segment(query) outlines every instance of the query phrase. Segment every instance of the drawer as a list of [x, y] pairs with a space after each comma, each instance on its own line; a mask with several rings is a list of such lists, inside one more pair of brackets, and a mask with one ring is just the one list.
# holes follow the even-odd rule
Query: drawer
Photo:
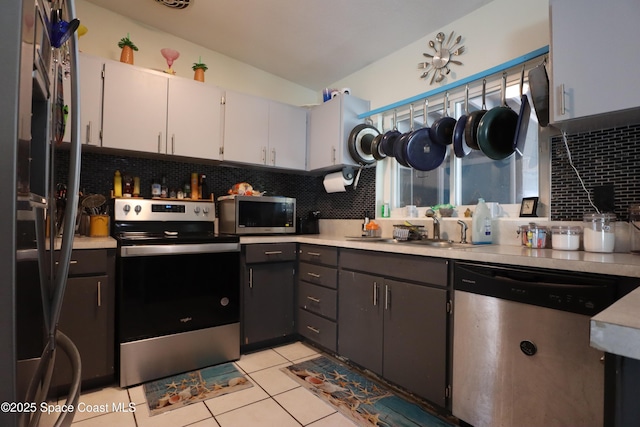
[[[108, 274], [108, 269], [107, 250], [103, 249], [96, 250], [72, 250], [69, 268], [69, 276], [79, 275]], [[60, 255], [60, 251], [55, 251], [55, 266], [58, 267], [58, 262]]]
[[298, 312], [298, 330], [299, 334], [308, 339], [315, 342], [325, 348], [335, 352], [337, 349], [337, 327], [336, 323], [301, 309]]
[[299, 279], [313, 284], [337, 289], [337, 278], [338, 276], [336, 268], [322, 266], [305, 262], [299, 262]]
[[444, 259], [418, 256], [394, 254], [370, 251], [352, 250], [342, 250], [340, 257], [340, 268], [364, 272], [368, 274], [377, 275], [387, 278], [396, 278], [445, 287], [447, 286], [448, 270], [448, 260]]
[[338, 260], [338, 249], [334, 247], [302, 244], [300, 246], [300, 261], [304, 261], [314, 263], [332, 266], [337, 266]]
[[269, 244], [250, 244], [245, 246], [246, 263], [260, 263], [269, 262], [292, 261], [296, 259], [296, 243], [271, 243]]
[[334, 320], [336, 319], [337, 311], [337, 291], [301, 281], [299, 282], [298, 299], [299, 307], [306, 309], [306, 310]]

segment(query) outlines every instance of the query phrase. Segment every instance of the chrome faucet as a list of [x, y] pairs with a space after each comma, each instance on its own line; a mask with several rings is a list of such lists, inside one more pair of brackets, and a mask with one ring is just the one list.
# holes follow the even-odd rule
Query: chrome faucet
[[440, 239], [440, 224], [438, 219], [436, 216], [435, 212], [431, 209], [427, 209], [425, 215], [433, 220], [433, 239], [438, 240]]
[[468, 227], [466, 223], [464, 221], [460, 220], [457, 221], [457, 222], [461, 227], [461, 242], [459, 243], [465, 244], [467, 243], [466, 236], [467, 231]]

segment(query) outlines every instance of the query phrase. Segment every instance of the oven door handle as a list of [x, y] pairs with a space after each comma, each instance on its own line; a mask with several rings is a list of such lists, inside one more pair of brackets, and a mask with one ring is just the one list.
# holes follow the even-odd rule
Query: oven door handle
[[164, 255], [198, 254], [205, 253], [240, 252], [240, 243], [211, 243], [209, 244], [182, 244], [160, 245], [146, 245], [124, 246], [120, 247], [120, 257], [134, 257]]

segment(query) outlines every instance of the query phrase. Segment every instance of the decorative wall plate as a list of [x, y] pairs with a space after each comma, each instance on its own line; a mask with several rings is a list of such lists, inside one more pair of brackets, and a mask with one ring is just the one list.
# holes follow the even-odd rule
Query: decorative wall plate
[[422, 53], [427, 61], [418, 63], [418, 68], [424, 70], [421, 76], [425, 80], [430, 77], [430, 84], [438, 83], [444, 80], [451, 70], [449, 65], [463, 65], [463, 63], [453, 58], [462, 54], [465, 50], [465, 46], [458, 46], [462, 38], [461, 34], [454, 38], [455, 33], [453, 30], [447, 38], [443, 32], [439, 32], [435, 37], [435, 41], [429, 40], [429, 46], [433, 49], [434, 53]]

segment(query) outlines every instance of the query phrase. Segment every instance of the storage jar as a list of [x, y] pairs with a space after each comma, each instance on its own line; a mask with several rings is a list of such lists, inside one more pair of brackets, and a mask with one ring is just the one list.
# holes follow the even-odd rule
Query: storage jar
[[527, 233], [527, 247], [534, 248], [546, 248], [549, 235], [549, 231], [547, 227], [534, 225], [529, 227]]
[[578, 250], [580, 246], [580, 241], [583, 230], [581, 226], [551, 226], [552, 242], [552, 248], [560, 250]]
[[596, 252], [609, 253], [614, 251], [615, 245], [615, 226], [616, 218], [615, 214], [609, 213], [590, 213], [583, 216], [584, 228], [583, 241], [585, 251], [592, 252]]
[[629, 210], [629, 223], [631, 247], [631, 252], [640, 254], [640, 205], [632, 205]]

